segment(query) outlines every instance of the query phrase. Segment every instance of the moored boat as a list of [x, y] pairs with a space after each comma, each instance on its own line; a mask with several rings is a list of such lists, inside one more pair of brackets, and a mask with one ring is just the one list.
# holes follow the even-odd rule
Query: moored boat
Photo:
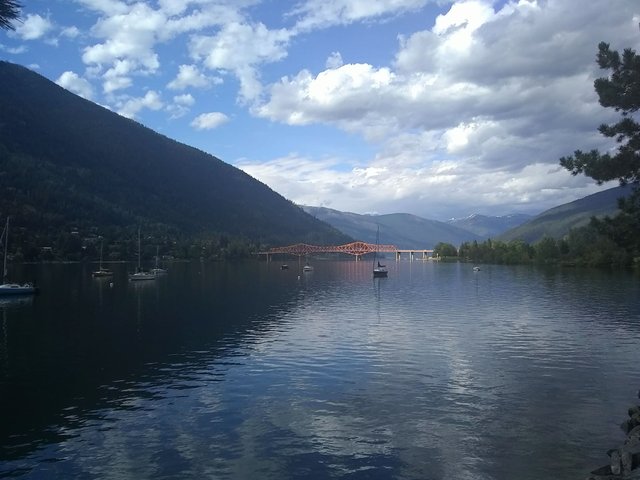
[[6, 224], [3, 234], [0, 238], [0, 241], [3, 245], [4, 252], [3, 269], [2, 284], [0, 284], [0, 296], [9, 295], [28, 295], [38, 293], [38, 288], [30, 282], [21, 284], [8, 281], [7, 276], [8, 271], [7, 268], [8, 244], [9, 226], [9, 217], [7, 217]]
[[168, 273], [166, 269], [159, 267], [159, 247], [157, 247], [155, 259], [155, 267], [151, 269], [151, 273], [155, 275], [160, 275]]
[[155, 273], [141, 270], [141, 248], [140, 233], [140, 229], [138, 229], [138, 261], [137, 268], [135, 273], [129, 273], [128, 277], [130, 281], [145, 281], [154, 280], [158, 277]]
[[92, 276], [95, 277], [109, 277], [113, 276], [113, 271], [108, 269], [104, 268], [102, 263], [103, 259], [103, 240], [101, 237], [100, 258], [99, 269], [96, 271], [92, 272]]
[[373, 277], [375, 278], [388, 277], [388, 271], [385, 265], [380, 264], [377, 260], [377, 256], [379, 241], [379, 226], [378, 224], [376, 239], [376, 247], [374, 252], [373, 269]]

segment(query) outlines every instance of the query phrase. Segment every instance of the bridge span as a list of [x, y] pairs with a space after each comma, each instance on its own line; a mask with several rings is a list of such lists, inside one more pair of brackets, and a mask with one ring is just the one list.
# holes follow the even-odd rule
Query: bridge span
[[358, 261], [362, 255], [375, 252], [394, 253], [396, 261], [401, 259], [402, 254], [409, 255], [410, 260], [414, 260], [417, 255], [421, 255], [421, 259], [425, 260], [431, 258], [433, 254], [433, 250], [427, 249], [400, 249], [393, 245], [381, 245], [371, 244], [361, 241], [357, 241], [348, 244], [336, 246], [320, 246], [301, 243], [287, 246], [270, 248], [268, 251], [258, 252], [258, 255], [262, 255], [266, 256], [267, 261], [271, 261], [272, 257], [277, 254], [298, 256], [298, 257], [321, 253], [340, 253], [347, 254], [355, 256]]

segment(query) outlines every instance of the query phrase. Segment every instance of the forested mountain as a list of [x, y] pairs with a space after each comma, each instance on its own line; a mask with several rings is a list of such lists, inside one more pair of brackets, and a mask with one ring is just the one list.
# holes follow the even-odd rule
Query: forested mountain
[[480, 237], [470, 232], [443, 222], [425, 219], [414, 215], [402, 213], [379, 215], [363, 215], [335, 210], [323, 207], [304, 206], [304, 210], [317, 218], [331, 225], [345, 234], [359, 240], [371, 243], [375, 243], [378, 224], [380, 228], [380, 244], [393, 244], [402, 249], [432, 249], [437, 243], [442, 242], [450, 243], [457, 246], [464, 241], [480, 240]]
[[15, 64], [0, 61], [0, 218], [12, 217], [13, 231], [22, 236], [21, 241], [34, 249], [60, 242], [60, 237], [75, 232], [80, 238], [90, 234], [111, 236], [110, 241], [117, 241], [117, 236], [131, 236], [140, 225], [146, 234], [166, 239], [223, 238], [241, 238], [256, 245], [288, 244], [302, 241], [312, 243], [345, 243], [349, 238], [304, 211], [249, 175], [209, 154], [175, 141], [67, 91], [36, 73]]
[[504, 233], [496, 238], [503, 241], [522, 240], [529, 243], [536, 243], [546, 236], [551, 238], [560, 239], [569, 233], [571, 229], [587, 225], [592, 217], [612, 216], [619, 212], [617, 199], [626, 196], [631, 192], [631, 186], [617, 187], [593, 194], [578, 200], [552, 208], [536, 216], [529, 221]]

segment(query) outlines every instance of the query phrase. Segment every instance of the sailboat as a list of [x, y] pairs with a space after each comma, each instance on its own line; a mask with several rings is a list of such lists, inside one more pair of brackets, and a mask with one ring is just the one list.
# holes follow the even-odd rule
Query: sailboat
[[141, 250], [140, 233], [140, 229], [138, 229], [138, 263], [137, 268], [135, 273], [129, 274], [129, 281], [141, 281], [152, 280], [156, 279], [156, 275], [151, 272], [146, 272], [141, 269]]
[[7, 272], [8, 274], [7, 265], [8, 246], [9, 224], [9, 217], [7, 217], [6, 225], [3, 234], [0, 238], [0, 241], [4, 240], [3, 246], [4, 248], [3, 275], [2, 280], [2, 284], [0, 284], [0, 296], [11, 295], [26, 295], [38, 293], [38, 289], [31, 283], [26, 283], [21, 285], [16, 283], [10, 282], [7, 279]]
[[151, 272], [156, 275], [162, 274], [166, 274], [168, 270], [159, 267], [159, 247], [157, 246], [156, 254], [155, 259], [155, 268], [151, 269]]
[[373, 269], [373, 278], [380, 277], [388, 277], [388, 271], [385, 265], [380, 264], [380, 263], [377, 259], [377, 255], [379, 243], [379, 224], [378, 226], [376, 238], [376, 248], [374, 252]]
[[103, 239], [101, 238], [100, 254], [100, 258], [99, 269], [96, 271], [92, 272], [92, 276], [95, 277], [108, 277], [113, 276], [113, 271], [108, 269], [103, 268]]

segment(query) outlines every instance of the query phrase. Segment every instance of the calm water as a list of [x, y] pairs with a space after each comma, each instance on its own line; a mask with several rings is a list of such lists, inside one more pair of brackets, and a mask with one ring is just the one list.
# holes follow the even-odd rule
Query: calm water
[[90, 276], [92, 265], [24, 266], [23, 279], [36, 276], [43, 292], [32, 301], [0, 303], [0, 478], [131, 479], [499, 479], [579, 479], [609, 460], [605, 451], [623, 442], [620, 425], [640, 386], [640, 279], [634, 274], [489, 266], [474, 274], [470, 265], [390, 262], [389, 278], [372, 280], [369, 262], [315, 262], [315, 272], [303, 275], [290, 260], [291, 270], [281, 271], [278, 263], [253, 262], [217, 265], [175, 264], [166, 277], [147, 284], [128, 284], [125, 265], [115, 266], [114, 284]]

